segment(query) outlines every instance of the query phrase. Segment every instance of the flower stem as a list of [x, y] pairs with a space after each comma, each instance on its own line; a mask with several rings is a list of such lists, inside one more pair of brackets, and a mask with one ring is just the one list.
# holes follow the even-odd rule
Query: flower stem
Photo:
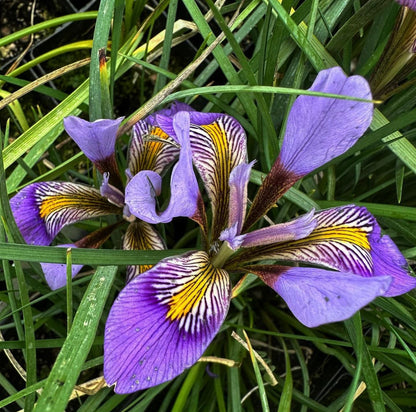
[[229, 247], [228, 242], [223, 242], [218, 253], [214, 256], [211, 263], [217, 268], [219, 268], [223, 267], [223, 266], [226, 261], [235, 251]]

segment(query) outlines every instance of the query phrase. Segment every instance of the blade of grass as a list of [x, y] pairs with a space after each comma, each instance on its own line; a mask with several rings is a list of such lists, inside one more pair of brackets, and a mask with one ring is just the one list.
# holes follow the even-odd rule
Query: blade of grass
[[252, 346], [250, 341], [244, 329], [243, 330], [244, 337], [247, 344], [248, 348], [256, 379], [258, 386], [260, 399], [262, 407], [263, 412], [269, 412], [270, 410], [263, 380], [257, 361], [256, 357], [254, 354]]
[[43, 391], [36, 406], [35, 410], [41, 412], [63, 412], [66, 408], [67, 403], [93, 342], [103, 309], [112, 285], [117, 269], [116, 265], [107, 267], [99, 267], [95, 273], [83, 297], [74, 319], [71, 330], [59, 354], [47, 380]]
[[182, 385], [175, 402], [172, 408], [171, 412], [182, 412], [185, 406], [190, 392], [193, 386], [195, 379], [196, 381], [203, 370], [203, 363], [197, 363], [189, 370], [185, 380]]
[[[174, 256], [190, 250], [188, 249], [177, 249], [154, 251], [156, 250], [141, 251], [137, 251], [101, 249], [84, 249], [78, 248], [72, 250], [72, 260], [73, 264], [96, 265], [117, 265], [121, 266], [143, 264], [155, 264], [165, 257]], [[30, 262], [61, 263], [66, 263], [66, 252], [64, 248], [48, 246], [36, 246], [23, 244], [7, 243], [0, 242], [0, 259], [5, 259]]]
[[291, 368], [291, 364], [289, 355], [286, 344], [283, 339], [280, 339], [281, 344], [284, 351], [285, 361], [285, 374], [286, 372], [282, 393], [279, 402], [278, 412], [285, 412], [291, 410], [291, 406], [293, 394], [293, 380]]

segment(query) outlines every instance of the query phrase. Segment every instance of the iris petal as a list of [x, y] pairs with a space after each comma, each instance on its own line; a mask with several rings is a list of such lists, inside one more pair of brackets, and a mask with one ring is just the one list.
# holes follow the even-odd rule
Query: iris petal
[[121, 291], [110, 312], [106, 325], [104, 347], [104, 377], [109, 385], [116, 384], [115, 393], [128, 393], [147, 388], [172, 379], [194, 364], [203, 353], [219, 329], [227, 313], [230, 299], [230, 287], [228, 274], [224, 270], [215, 268], [210, 264], [208, 256], [205, 252], [192, 252], [185, 255], [162, 260], [150, 270], [135, 278]]
[[[362, 136], [371, 123], [373, 111], [373, 103], [304, 95], [297, 98], [292, 107], [288, 118], [286, 131], [279, 158], [284, 167], [298, 175], [305, 175], [343, 153], [355, 144], [358, 139]], [[371, 100], [372, 96], [368, 82], [362, 76], [355, 76], [347, 77], [339, 66], [319, 72], [319, 73], [310, 90]]]
[[[373, 103], [348, 100], [304, 95], [298, 97], [293, 104], [288, 118], [286, 131], [279, 156], [261, 185], [250, 210], [243, 230], [245, 231], [264, 215], [293, 184], [302, 177], [340, 155], [352, 147], [363, 134], [371, 123], [373, 110]], [[370, 88], [366, 80], [360, 76], [347, 77], [339, 67], [335, 67], [320, 72], [312, 86], [309, 90], [319, 92], [342, 95], [364, 99], [372, 100]]]
[[43, 245], [49, 245], [60, 230], [66, 225], [90, 218], [121, 213], [121, 209], [112, 204], [95, 189], [77, 184], [65, 182], [39, 182], [27, 186], [11, 199], [10, 203], [15, 219], [24, 239], [28, 244]]
[[74, 116], [69, 116], [64, 119], [64, 125], [65, 129], [69, 135], [77, 144], [84, 153], [94, 164], [103, 175], [107, 171], [110, 176], [110, 183], [120, 189], [123, 187], [115, 157], [115, 145], [117, 137], [117, 132], [123, 117], [114, 120], [110, 119], [101, 119], [91, 122], [85, 120]]
[[126, 187], [126, 203], [129, 207], [131, 213], [137, 217], [149, 223], [165, 223], [170, 222], [173, 218], [178, 216], [191, 217], [196, 213], [198, 204], [199, 192], [198, 184], [193, 170], [192, 161], [192, 154], [189, 141], [189, 134], [190, 120], [188, 112], [178, 112], [173, 119], [173, 124], [181, 146], [179, 159], [172, 172], [171, 181], [171, 196], [168, 207], [162, 212], [158, 213], [156, 210], [156, 196], [160, 194], [161, 188], [161, 176], [152, 171], [142, 171], [135, 175]]
[[179, 150], [175, 143], [161, 128], [154, 126], [146, 120], [142, 120], [134, 125], [132, 137], [130, 143], [128, 165], [131, 175], [134, 175], [143, 170], [152, 170], [160, 175], [165, 169], [179, 154]]
[[118, 129], [123, 117], [121, 117], [115, 120], [107, 119], [101, 119], [91, 122], [85, 120], [74, 116], [69, 116], [64, 119], [64, 125], [65, 129], [70, 136], [77, 144], [87, 157], [94, 163], [102, 161], [113, 155], [115, 150], [115, 145]]
[[242, 243], [242, 247], [252, 247], [262, 245], [274, 244], [288, 241], [302, 239], [310, 235], [317, 225], [317, 221], [314, 217], [314, 210], [311, 210], [310, 212], [300, 217], [289, 222], [273, 225], [256, 230], [255, 230], [244, 235], [244, 239]]
[[230, 116], [224, 115], [220, 115], [213, 123], [198, 125], [192, 123], [190, 133], [192, 150], [194, 163], [204, 183], [205, 188], [211, 201], [213, 213], [213, 229], [212, 238], [217, 239], [221, 231], [227, 226], [230, 190], [229, 187], [229, 182], [231, 171], [240, 164], [245, 162], [247, 157], [246, 148], [246, 136], [244, 131], [240, 124]]
[[381, 230], [374, 217], [365, 208], [351, 205], [341, 207], [319, 211], [314, 215], [318, 223], [316, 228], [310, 235], [303, 239], [264, 246], [255, 247], [238, 257], [242, 260], [256, 260], [270, 258], [282, 260], [317, 264], [345, 272], [353, 273], [366, 277], [389, 275], [394, 279], [385, 296], [393, 296], [407, 292], [416, 286], [416, 279], [408, 274], [406, 260], [388, 236], [381, 234]]
[[255, 162], [253, 161], [248, 164], [243, 163], [235, 167], [231, 172], [229, 181], [230, 191], [229, 214], [228, 226], [236, 225], [236, 231], [238, 236], [241, 232], [243, 223], [244, 222], [247, 204], [247, 187], [252, 167]]
[[[165, 249], [164, 243], [157, 231], [153, 226], [145, 222], [136, 220], [128, 226], [123, 242], [123, 250], [161, 250]], [[127, 283], [129, 281], [138, 275], [150, 269], [153, 265], [129, 265], [127, 268]]]
[[323, 324], [345, 320], [376, 298], [385, 294], [388, 289], [392, 279], [388, 276], [381, 276], [370, 278], [361, 277], [351, 273], [341, 272], [334, 272], [322, 269], [293, 267], [275, 267], [268, 269], [264, 266], [259, 273], [260, 277], [283, 298], [292, 312], [298, 320], [308, 327], [315, 327]]
[[[67, 280], [67, 276], [66, 274], [67, 268], [66, 264], [50, 263], [40, 263], [44, 274], [45, 275], [45, 279], [51, 289], [52, 290], [56, 290], [62, 287], [66, 286]], [[72, 279], [79, 273], [83, 266], [84, 265], [78, 264], [80, 265], [72, 265]], [[62, 244], [57, 247], [73, 248], [77, 246], [74, 244]]]

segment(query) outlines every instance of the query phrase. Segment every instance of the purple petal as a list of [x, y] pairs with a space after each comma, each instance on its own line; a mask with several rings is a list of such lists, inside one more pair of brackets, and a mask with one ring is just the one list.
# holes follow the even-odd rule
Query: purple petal
[[111, 157], [114, 153], [118, 127], [123, 120], [123, 116], [115, 120], [107, 119], [101, 119], [91, 122], [85, 120], [74, 116], [69, 116], [64, 119], [64, 125], [65, 129], [70, 136], [77, 144], [87, 157], [93, 162], [99, 162]]
[[[192, 107], [184, 103], [178, 101], [174, 101], [169, 107], [159, 110], [143, 119], [152, 126], [157, 126], [161, 128], [165, 133], [171, 136], [175, 134], [172, 124], [172, 119], [174, 115], [181, 111], [190, 112], [195, 111]], [[163, 126], [163, 121], [167, 121], [166, 125], [167, 125], [169, 130], [165, 130]], [[162, 119], [160, 124], [158, 118]]]
[[[52, 290], [56, 290], [67, 285], [67, 276], [66, 274], [67, 268], [66, 264], [46, 263], [40, 263], [45, 276], [46, 281], [51, 289]], [[72, 279], [79, 273], [83, 266], [79, 264], [77, 265], [72, 265]], [[77, 248], [75, 244], [62, 244], [57, 247], [73, 248]]]
[[[374, 104], [356, 101], [303, 95], [298, 97], [292, 107], [288, 118], [286, 131], [280, 154], [260, 187], [251, 207], [244, 226], [243, 231], [247, 230], [270, 209], [291, 186], [300, 178], [345, 152], [356, 143], [371, 123]], [[361, 76], [347, 77], [339, 67], [335, 67], [320, 72], [309, 90], [372, 100], [371, 92], [367, 81]]]
[[107, 198], [109, 202], [121, 208], [124, 207], [124, 194], [118, 189], [109, 183], [109, 174], [110, 173], [106, 172], [103, 175], [103, 181], [100, 188], [100, 192], [103, 197]]
[[227, 226], [229, 209], [229, 199], [230, 193], [229, 182], [231, 171], [239, 165], [246, 162], [246, 136], [242, 127], [232, 116], [222, 115], [217, 118], [215, 122], [209, 124], [191, 125], [190, 137], [194, 163], [204, 183], [205, 188], [210, 199], [213, 213], [213, 229], [212, 238], [217, 239], [221, 231]]
[[160, 175], [165, 169], [179, 154], [179, 149], [176, 145], [174, 140], [169, 137], [161, 128], [153, 125], [146, 119], [140, 121], [134, 125], [128, 153], [128, 166], [131, 174], [134, 175], [143, 170], [152, 170]]
[[104, 346], [104, 377], [109, 385], [116, 384], [115, 393], [129, 393], [150, 387], [172, 379], [194, 364], [198, 360], [218, 331], [227, 314], [230, 298], [229, 276], [224, 270], [215, 268], [210, 264], [208, 256], [205, 252], [192, 252], [188, 254], [163, 260], [150, 270], [135, 278], [122, 290], [112, 307], [106, 324]]
[[251, 170], [255, 162], [255, 160], [248, 164], [244, 163], [237, 166], [231, 171], [229, 180], [230, 192], [229, 211], [228, 226], [236, 225], [236, 234], [240, 235], [245, 217], [247, 204], [247, 187]]
[[[286, 131], [279, 158], [285, 168], [299, 175], [305, 175], [343, 153], [355, 144], [357, 140], [361, 137], [371, 123], [373, 111], [373, 104], [371, 103], [322, 97], [308, 96], [303, 95], [297, 98], [292, 107], [288, 119]], [[339, 67], [320, 71], [312, 87], [308, 90], [354, 97], [371, 100], [372, 98], [370, 88], [367, 81], [362, 76], [355, 76], [347, 77]]]
[[366, 208], [352, 205], [345, 206], [320, 211], [315, 214], [318, 224], [314, 231], [305, 238], [273, 245], [256, 247], [248, 251], [246, 256], [240, 256], [241, 260], [275, 259], [316, 264], [345, 272], [353, 273], [365, 277], [383, 276], [387, 275], [393, 278], [392, 283], [385, 296], [394, 296], [407, 292], [416, 286], [416, 279], [408, 274], [406, 260], [402, 255], [389, 237], [381, 234], [381, 230], [373, 215], [370, 214]]
[[234, 250], [236, 250], [240, 248], [246, 236], [245, 234], [241, 235], [238, 234], [237, 225], [237, 223], [234, 223], [233, 225], [228, 228], [224, 229], [221, 233], [219, 237], [219, 240], [228, 242], [230, 248]]
[[163, 212], [159, 213], [156, 210], [156, 201], [155, 197], [160, 194], [161, 186], [161, 177], [153, 171], [143, 171], [138, 173], [129, 183], [126, 188], [126, 203], [129, 207], [131, 213], [143, 220], [149, 223], [165, 223], [170, 222], [172, 218], [181, 216], [188, 217], [192, 217], [195, 213], [197, 209], [199, 190], [197, 181], [193, 170], [192, 161], [192, 154], [189, 141], [189, 133], [190, 121], [188, 112], [179, 112], [174, 117], [173, 123], [181, 146], [180, 154], [178, 162], [173, 169], [171, 179], [171, 196], [168, 207]]
[[183, 103], [176, 102], [168, 108], [155, 113], [147, 118], [147, 121], [154, 126], [156, 126], [163, 130], [163, 132], [172, 137], [176, 140], [176, 133], [172, 121], [174, 115], [179, 112], [182, 111], [188, 112], [190, 116], [190, 120], [191, 124], [198, 125], [210, 124], [216, 121], [220, 117], [224, 114], [216, 113], [207, 113], [195, 111], [193, 108]]
[[369, 278], [361, 277], [351, 273], [327, 271], [322, 269], [294, 267], [282, 267], [278, 270], [275, 266], [274, 272], [266, 273], [263, 279], [270, 286], [283, 298], [296, 318], [305, 325], [309, 327], [315, 327], [323, 324], [345, 320], [349, 318], [377, 297], [385, 295], [391, 282], [391, 276], [381, 276]]
[[250, 232], [246, 234], [242, 243], [242, 247], [249, 247], [272, 244], [294, 240], [302, 239], [308, 236], [317, 226], [317, 222], [314, 216], [314, 209], [308, 213], [298, 218], [286, 223], [277, 224]]
[[96, 190], [86, 186], [65, 182], [38, 182], [25, 187], [9, 201], [17, 224], [27, 244], [49, 245], [60, 230], [67, 225], [81, 220], [113, 214], [120, 214], [121, 209], [113, 205]]
[[404, 6], [408, 7], [414, 11], [416, 12], [416, 0], [396, 0], [398, 3]]
[[397, 296], [408, 292], [416, 287], [416, 278], [410, 275], [407, 270], [408, 265], [406, 260], [389, 236], [380, 234], [381, 230], [377, 223], [374, 230], [370, 236], [371, 252], [373, 263], [373, 271], [374, 275], [388, 275], [392, 277], [393, 281], [385, 295], [388, 297]]
[[[128, 227], [123, 240], [123, 250], [164, 250], [165, 246], [163, 241], [159, 234], [153, 226], [143, 221], [135, 220]], [[127, 282], [128, 282], [138, 275], [150, 269], [154, 265], [129, 265], [127, 268]]]

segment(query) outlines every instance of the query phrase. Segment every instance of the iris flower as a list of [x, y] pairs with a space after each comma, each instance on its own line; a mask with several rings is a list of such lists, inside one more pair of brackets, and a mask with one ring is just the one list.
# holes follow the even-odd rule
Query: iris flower
[[[196, 112], [184, 105], [174, 113], [160, 118], [158, 124], [162, 131], [180, 144], [183, 151], [192, 152], [193, 163], [203, 182], [212, 210], [210, 228], [201, 203], [196, 180], [190, 163], [183, 165], [171, 187], [171, 197], [178, 203], [158, 212], [155, 200], [160, 192], [160, 176], [148, 171], [141, 171], [129, 183], [126, 190], [126, 203], [133, 215], [150, 223], [167, 222], [174, 207], [198, 218], [207, 244], [205, 250], [197, 250], [163, 260], [128, 283], [113, 304], [106, 323], [104, 349], [104, 377], [109, 385], [115, 384], [115, 393], [129, 393], [171, 380], [197, 361], [218, 332], [226, 317], [232, 296], [230, 273], [254, 273], [281, 296], [298, 320], [309, 327], [347, 319], [378, 296], [397, 296], [415, 287], [416, 279], [408, 274], [405, 259], [389, 237], [383, 234], [375, 219], [365, 208], [352, 205], [318, 211], [314, 210], [289, 222], [257, 228], [260, 220], [293, 184], [307, 174], [348, 150], [365, 132], [372, 119], [373, 105], [368, 102], [303, 95], [297, 98], [291, 110], [280, 154], [259, 189], [247, 213], [247, 185], [253, 163], [247, 163], [246, 136], [240, 124], [233, 118], [225, 114]], [[371, 100], [371, 92], [365, 79], [359, 76], [346, 77], [340, 68], [333, 68], [319, 73], [310, 90]], [[264, 259], [275, 260], [276, 264], [264, 264]]]
[[[115, 157], [115, 146], [118, 128], [123, 118], [113, 120], [105, 119], [89, 122], [77, 117], [71, 116], [64, 119], [64, 126], [70, 136], [102, 175], [100, 190], [79, 183], [54, 181], [33, 183], [27, 186], [11, 199], [10, 203], [15, 219], [24, 239], [28, 244], [39, 245], [50, 245], [62, 228], [85, 219], [100, 218], [107, 215], [116, 215], [117, 223], [103, 227], [72, 244], [58, 245], [65, 247], [100, 247], [108, 238], [114, 229], [118, 227], [124, 222], [128, 222], [123, 241], [123, 248], [127, 250], [164, 249], [164, 243], [154, 226], [132, 215], [125, 203], [124, 188]], [[162, 132], [156, 125], [158, 116], [170, 115], [177, 109], [173, 107], [134, 125], [128, 153], [127, 181], [133, 178], [136, 174], [145, 169], [155, 174], [162, 173], [179, 156], [178, 164], [173, 168], [181, 170], [184, 157], [175, 141]], [[48, 284], [54, 290], [66, 285], [66, 265], [43, 263], [42, 267]], [[127, 279], [129, 280], [150, 267], [145, 265], [127, 266]], [[73, 277], [81, 270], [82, 265], [73, 265], [72, 270]]]

